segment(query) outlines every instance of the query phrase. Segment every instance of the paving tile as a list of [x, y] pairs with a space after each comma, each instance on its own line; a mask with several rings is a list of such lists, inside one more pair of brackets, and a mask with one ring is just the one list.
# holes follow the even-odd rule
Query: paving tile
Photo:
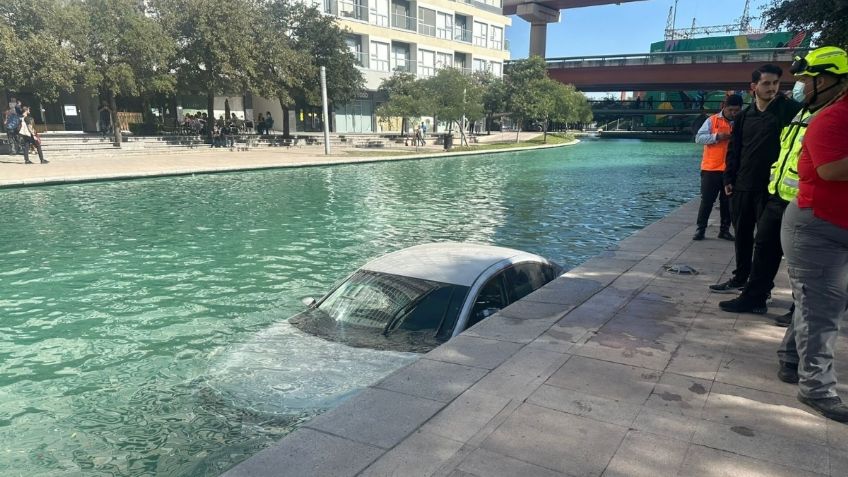
[[486, 374], [489, 372], [484, 369], [431, 360], [425, 358], [397, 371], [376, 384], [375, 387], [443, 402], [448, 402], [465, 391]]
[[382, 454], [385, 450], [302, 427], [278, 443], [264, 450], [225, 473], [224, 477], [249, 477], [267, 475], [279, 475], [281, 462], [285, 462], [285, 472], [289, 475], [317, 475], [354, 476]]
[[417, 431], [385, 454], [363, 471], [359, 476], [364, 477], [406, 477], [411, 475], [422, 476], [429, 476], [435, 472], [462, 447], [462, 443], [440, 436], [422, 431]]
[[660, 378], [644, 406], [664, 411], [697, 417], [700, 415], [706, 401], [712, 385], [712, 381], [674, 374], [666, 371]]
[[728, 344], [735, 354], [748, 354], [760, 357], [771, 357], [776, 356], [776, 352], [783, 339], [786, 329], [774, 325], [772, 320], [757, 316], [741, 315], [734, 325], [734, 332]]
[[[465, 335], [524, 344], [529, 343], [548, 330], [564, 313], [555, 314], [546, 318], [534, 319], [526, 319], [509, 316], [499, 312], [482, 321], [464, 332]], [[541, 306], [546, 304], [535, 304]]]
[[689, 445], [687, 442], [662, 437], [652, 434], [639, 431], [629, 431], [624, 440], [603, 474], [604, 477], [649, 477], [675, 475], [683, 462]]
[[458, 474], [449, 474], [453, 476], [508, 477], [524, 476], [543, 477], [562, 477], [564, 474], [484, 449], [476, 449], [459, 464], [458, 470], [464, 473]]
[[[637, 339], [646, 343], [664, 343], [676, 345], [683, 341], [688, 331], [688, 327], [680, 323], [667, 319], [656, 319], [635, 317], [618, 314], [600, 329], [598, 333], [615, 334], [620, 334]], [[662, 346], [662, 350], [671, 351]]]
[[475, 391], [506, 397], [512, 399], [523, 400], [540, 386], [556, 371], [571, 358], [571, 356], [526, 346], [501, 366], [490, 373], [474, 385], [471, 389]]
[[[828, 445], [832, 447], [843, 451], [848, 452], [848, 425], [830, 420], [826, 420], [827, 438]], [[845, 399], [848, 395], [843, 393], [843, 399]]]
[[467, 442], [482, 429], [509, 404], [511, 399], [495, 395], [469, 390], [462, 394], [423, 426], [422, 430], [462, 442]]
[[778, 361], [776, 356], [767, 358], [760, 358], [748, 355], [726, 354], [723, 358], [715, 381], [759, 390], [794, 396], [797, 392], [797, 386], [789, 385], [778, 380], [776, 376]]
[[676, 440], [690, 442], [697, 428], [698, 419], [676, 413], [671, 413], [644, 407], [642, 407], [631, 427], [633, 429], [669, 438]]
[[547, 380], [546, 384], [577, 391], [587, 394], [627, 402], [641, 404], [646, 401], [659, 377], [659, 373], [648, 369], [583, 357], [575, 356], [568, 361]]
[[683, 476], [700, 477], [706, 476], [715, 477], [821, 477], [821, 474], [804, 471], [796, 468], [752, 458], [729, 452], [693, 444], [689, 449], [682, 465], [679, 475]]
[[554, 303], [546, 303], [523, 300], [519, 300], [498, 312], [498, 315], [525, 320], [545, 320], [553, 322], [558, 320], [573, 308], [573, 306]]
[[588, 476], [599, 476], [604, 470], [627, 432], [627, 428], [604, 423], [524, 403], [480, 446], [488, 450], [515, 458], [546, 468], [573, 475]]
[[549, 303], [567, 305], [579, 305], [603, 288], [602, 284], [596, 281], [577, 277], [562, 276], [551, 282], [522, 299], [528, 301]]
[[489, 369], [493, 369], [505, 361], [523, 346], [519, 344], [470, 336], [463, 334], [454, 338], [426, 354], [424, 358], [435, 360]]
[[576, 355], [624, 364], [634, 365], [659, 371], [665, 369], [671, 358], [671, 352], [678, 346], [669, 344], [649, 341], [628, 336], [627, 333], [605, 333], [601, 331], [596, 334], [584, 344], [572, 347], [569, 352]]
[[526, 402], [543, 407], [571, 414], [625, 427], [630, 427], [641, 408], [636, 404], [591, 395], [568, 389], [547, 385], [542, 385], [528, 398]]
[[[793, 396], [767, 392], [721, 383], [714, 383], [702, 414], [702, 418], [725, 425], [747, 427], [755, 431], [760, 431], [823, 444], [827, 442], [828, 436], [827, 420], [811, 412]], [[848, 431], [844, 437], [848, 439]]]
[[714, 380], [721, 362], [722, 352], [711, 347], [700, 346], [684, 341], [677, 349], [673, 351], [671, 359], [666, 369], [667, 372], [713, 381]]
[[444, 407], [443, 403], [380, 389], [368, 388], [343, 403], [338, 407], [306, 423], [305, 427], [329, 433], [363, 443], [387, 449], [395, 445]]
[[848, 452], [831, 448], [829, 451], [830, 476], [835, 477], [848, 477]]
[[818, 444], [792, 439], [779, 435], [758, 431], [746, 426], [729, 426], [707, 421], [700, 421], [693, 439], [693, 443], [779, 464], [822, 474], [829, 473], [827, 448]]
[[579, 335], [575, 335], [566, 331], [562, 331], [560, 327], [554, 326], [535, 339], [526, 346], [553, 352], [565, 354], [569, 352], [576, 342], [580, 342], [589, 338], [590, 332], [586, 331]]
[[732, 329], [714, 329], [700, 328], [693, 324], [686, 334], [683, 341], [682, 346], [687, 346], [691, 345], [713, 350], [720, 353], [724, 351], [733, 333]]

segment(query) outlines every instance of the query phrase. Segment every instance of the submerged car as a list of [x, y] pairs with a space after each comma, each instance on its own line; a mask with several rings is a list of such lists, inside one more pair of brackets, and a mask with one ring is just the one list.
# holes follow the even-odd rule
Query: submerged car
[[562, 272], [559, 266], [538, 255], [507, 248], [484, 245], [446, 242], [415, 246], [391, 253], [365, 264], [319, 301], [308, 301], [309, 309], [291, 318], [288, 322], [307, 333], [352, 346], [401, 351], [425, 352], [546, 284]]
[[448, 242], [415, 246], [391, 253], [367, 263], [342, 281], [320, 300], [307, 299], [308, 309], [255, 335], [254, 339], [232, 349], [213, 366], [213, 386], [229, 400], [257, 411], [279, 413], [301, 412], [330, 407], [347, 395], [371, 384], [484, 319], [556, 278], [562, 271], [559, 266], [538, 255], [502, 247]]

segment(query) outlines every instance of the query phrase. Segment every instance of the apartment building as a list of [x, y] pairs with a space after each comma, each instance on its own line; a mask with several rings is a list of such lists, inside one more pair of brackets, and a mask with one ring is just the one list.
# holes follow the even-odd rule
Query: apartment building
[[382, 126], [375, 116], [376, 107], [386, 99], [381, 98], [377, 90], [382, 80], [398, 70], [414, 73], [419, 77], [433, 76], [439, 68], [454, 67], [470, 73], [479, 70], [488, 70], [498, 76], [502, 75], [504, 62], [510, 57], [504, 29], [511, 24], [511, 19], [502, 14], [502, 0], [318, 0], [314, 2], [327, 13], [337, 17], [340, 25], [349, 30], [346, 41], [365, 77], [366, 89], [354, 102], [335, 110], [334, 126], [335, 132], [381, 132]]

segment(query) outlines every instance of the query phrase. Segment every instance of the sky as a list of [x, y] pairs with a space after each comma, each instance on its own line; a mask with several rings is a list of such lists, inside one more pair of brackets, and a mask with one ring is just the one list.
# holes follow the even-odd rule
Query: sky
[[[675, 0], [646, 0], [561, 11], [560, 22], [548, 25], [546, 58], [574, 56], [637, 53], [649, 52], [651, 43], [663, 40], [669, 10]], [[689, 28], [692, 23], [692, 17], [696, 17], [696, 27], [736, 23], [742, 14], [745, 0], [678, 0], [676, 28]], [[529, 49], [530, 24], [516, 16], [512, 16], [512, 26], [507, 29], [512, 59], [527, 58]], [[770, 4], [771, 0], [751, 0], [750, 13], [752, 17], [759, 17], [763, 6]], [[761, 26], [758, 18], [751, 22], [754, 27]]]

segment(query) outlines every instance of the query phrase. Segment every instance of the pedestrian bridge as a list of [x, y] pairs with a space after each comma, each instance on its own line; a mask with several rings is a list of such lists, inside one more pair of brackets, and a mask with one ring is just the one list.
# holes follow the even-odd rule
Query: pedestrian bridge
[[552, 58], [546, 59], [549, 76], [553, 79], [568, 84], [572, 84], [579, 90], [585, 92], [628, 91], [727, 90], [746, 91], [750, 89], [751, 72], [764, 63], [773, 63], [783, 68], [785, 85], [793, 81], [788, 71], [795, 55], [804, 55], [808, 48], [776, 48], [769, 49], [707, 50], [703, 51], [669, 52]]

